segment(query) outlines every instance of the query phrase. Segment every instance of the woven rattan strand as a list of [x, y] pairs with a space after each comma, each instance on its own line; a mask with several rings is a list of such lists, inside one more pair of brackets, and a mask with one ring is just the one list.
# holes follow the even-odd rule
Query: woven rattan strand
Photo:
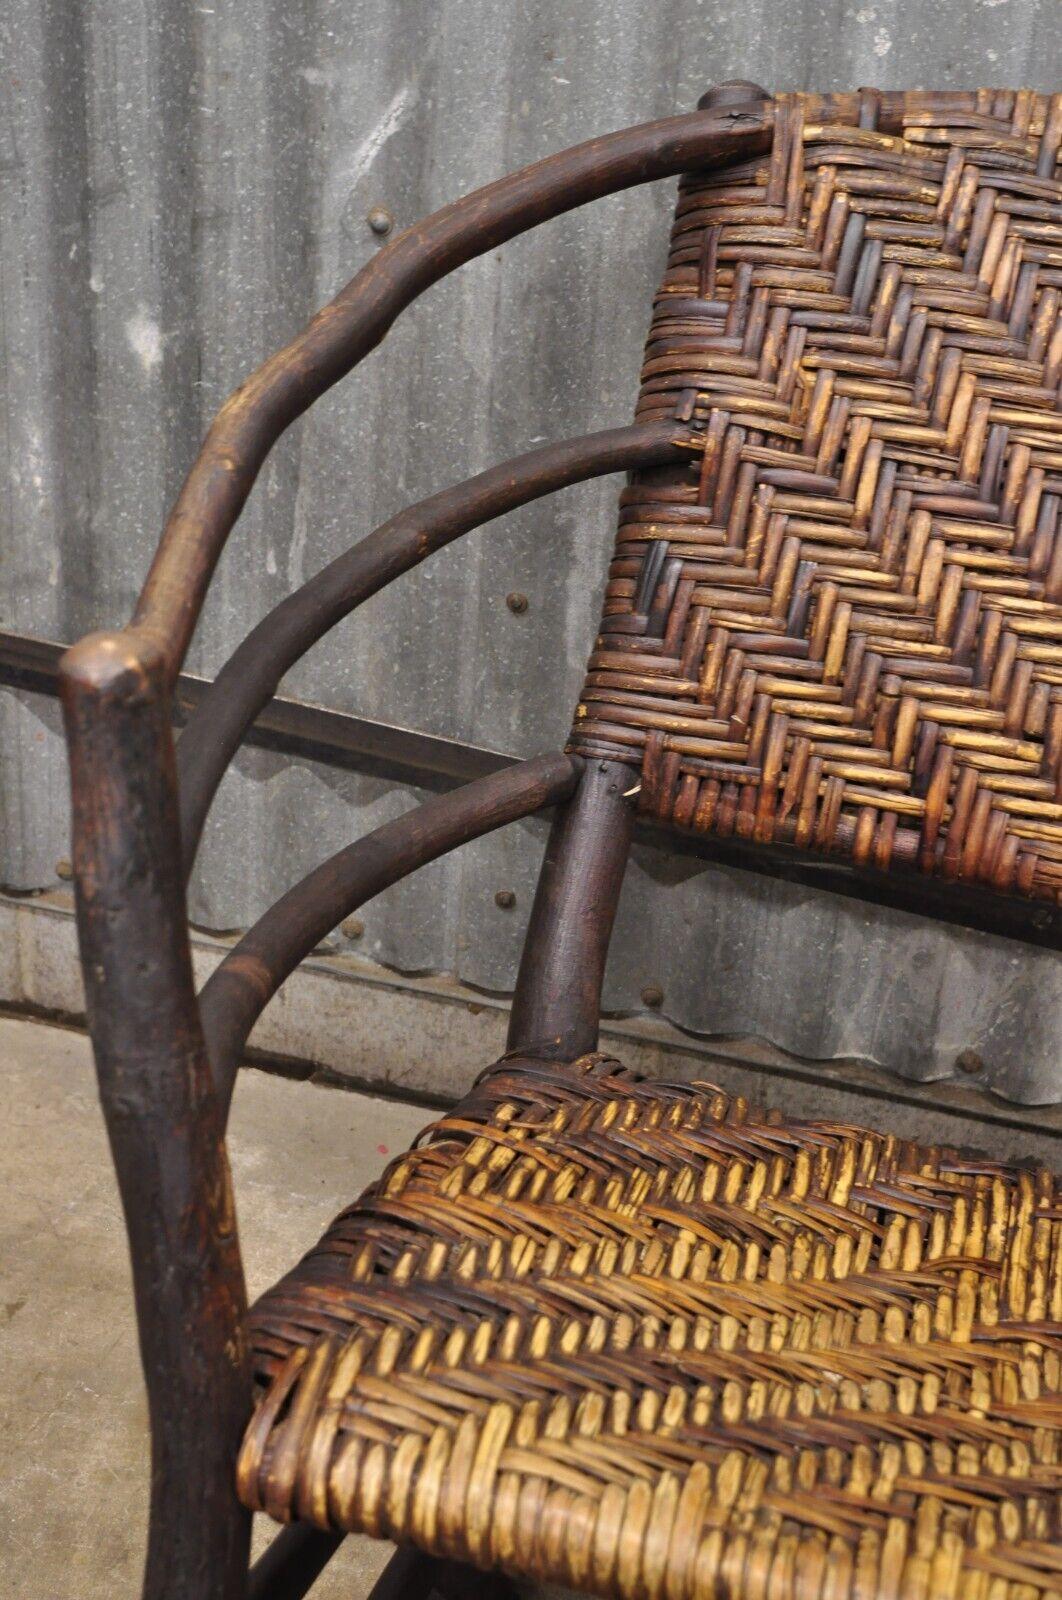
[[705, 1085], [645, 1084], [600, 1056], [568, 1066], [510, 1057], [483, 1076], [469, 1099], [335, 1222], [317, 1248], [258, 1305], [251, 1321], [263, 1398], [245, 1438], [238, 1478], [245, 1503], [276, 1516], [415, 1542], [431, 1552], [629, 1600], [722, 1596], [735, 1600], [1044, 1600], [1062, 1595], [1062, 1208], [1052, 1175], [834, 1124], [783, 1121]]
[[743, 166], [688, 175], [681, 184], [666, 273], [655, 303], [636, 416], [693, 424], [698, 434], [689, 468], [642, 472], [625, 491], [601, 624], [570, 746], [640, 767], [644, 811], [678, 828], [837, 855], [867, 869], [909, 869], [1012, 893], [1062, 898], [1062, 184], [1058, 167], [1062, 98], [984, 89], [980, 92], [779, 96], [773, 152]]

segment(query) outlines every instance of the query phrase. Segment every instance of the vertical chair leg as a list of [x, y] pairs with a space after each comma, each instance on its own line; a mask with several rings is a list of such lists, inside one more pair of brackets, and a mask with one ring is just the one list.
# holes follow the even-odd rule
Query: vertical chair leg
[[307, 1523], [294, 1523], [279, 1532], [251, 1569], [246, 1586], [246, 1600], [302, 1600], [344, 1540], [344, 1535], [326, 1533]]
[[635, 806], [626, 793], [637, 784], [636, 770], [620, 762], [589, 759], [574, 797], [558, 812], [548, 843], [529, 924], [512, 1007], [508, 1048], [568, 1061], [597, 1047], [601, 993], [608, 948], [633, 832]]
[[515, 1600], [519, 1590], [509, 1579], [498, 1573], [484, 1572], [472, 1566], [426, 1555], [408, 1544], [398, 1548], [380, 1576], [368, 1600]]
[[440, 1561], [435, 1564], [436, 1568], [433, 1578], [434, 1591], [445, 1600], [515, 1600], [520, 1591], [515, 1583], [501, 1573], [481, 1571], [473, 1567], [449, 1561]]
[[151, 1511], [144, 1600], [244, 1600], [250, 1519], [235, 1497], [235, 1458], [250, 1409], [250, 1378], [245, 1335], [246, 1300], [221, 1117], [194, 996], [181, 867], [171, 724], [160, 656], [128, 634], [91, 636], [65, 655], [61, 671], [72, 779], [78, 923], [89, 1020], [101, 1097], [119, 1184], [130, 1246], [140, 1346], [150, 1408], [152, 1443]]
[[422, 1552], [411, 1545], [401, 1545], [395, 1552], [380, 1575], [367, 1600], [430, 1600], [436, 1592], [436, 1575], [444, 1563]]

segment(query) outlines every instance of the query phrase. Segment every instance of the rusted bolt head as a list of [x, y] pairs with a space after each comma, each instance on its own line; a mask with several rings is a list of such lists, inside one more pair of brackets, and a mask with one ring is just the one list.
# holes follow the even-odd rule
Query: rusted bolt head
[[510, 889], [501, 889], [496, 892], [494, 897], [496, 905], [502, 909], [512, 909], [516, 903], [516, 896], [514, 891]]
[[956, 1058], [956, 1067], [960, 1070], [967, 1073], [975, 1073], [981, 1071], [985, 1065], [983, 1059], [974, 1049], [966, 1048]]
[[55, 869], [57, 877], [61, 880], [68, 881], [73, 879], [73, 871], [71, 862], [66, 858], [60, 858], [56, 863]]
[[362, 937], [365, 930], [364, 922], [359, 918], [352, 916], [343, 920], [340, 925], [340, 932], [349, 940], [356, 940]]
[[522, 614], [527, 611], [529, 603], [526, 595], [520, 592], [512, 591], [506, 597], [506, 604], [510, 611], [515, 614]]
[[657, 985], [648, 985], [641, 991], [641, 1001], [648, 1007], [656, 1009], [663, 1005], [664, 993], [661, 987]]
[[372, 232], [379, 236], [386, 236], [392, 229], [394, 225], [394, 218], [391, 212], [385, 207], [381, 205], [374, 205], [366, 215], [366, 220]]

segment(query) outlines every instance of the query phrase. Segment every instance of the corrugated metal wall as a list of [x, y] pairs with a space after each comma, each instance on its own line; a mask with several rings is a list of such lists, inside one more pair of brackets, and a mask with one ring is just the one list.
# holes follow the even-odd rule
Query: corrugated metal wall
[[[712, 0], [247, 0], [9, 0], [0, 21], [0, 306], [6, 415], [0, 625], [60, 640], [125, 619], [169, 504], [209, 417], [227, 392], [379, 247], [365, 212], [382, 203], [401, 226], [493, 176], [602, 130], [689, 108], [711, 81], [740, 74], [777, 88], [1012, 83], [1053, 90], [1060, 80], [1059, 0], [943, 0], [721, 4]], [[629, 418], [649, 304], [665, 245], [673, 187], [664, 183], [557, 221], [469, 266], [423, 298], [355, 377], [333, 392], [274, 452], [224, 559], [189, 666], [210, 674], [260, 614], [317, 567], [402, 505], [528, 445]], [[636, 1010], [646, 983], [664, 987], [666, 1012], [691, 1031], [759, 1034], [806, 1056], [863, 1055], [915, 1078], [949, 1075], [962, 1048], [984, 1055], [984, 1081], [1028, 1100], [1059, 1098], [1062, 979], [1055, 956], [686, 861], [667, 866], [646, 851], [629, 874], [607, 1002]], [[367, 606], [291, 674], [291, 694], [524, 754], [561, 742], [594, 625], [611, 537], [615, 484], [573, 490], [474, 535]], [[193, 893], [195, 919], [212, 927], [241, 926], [323, 854], [410, 804], [409, 791], [248, 751], [221, 793]], [[490, 990], [510, 986], [540, 853], [542, 826], [532, 823], [463, 851], [368, 907], [362, 951], [405, 970], [447, 970]], [[53, 706], [30, 697], [0, 694], [0, 881], [24, 889], [50, 884], [66, 845], [65, 772]], [[512, 588], [529, 595], [528, 612], [514, 617], [503, 601]], [[494, 906], [498, 887], [517, 890], [515, 912]]]

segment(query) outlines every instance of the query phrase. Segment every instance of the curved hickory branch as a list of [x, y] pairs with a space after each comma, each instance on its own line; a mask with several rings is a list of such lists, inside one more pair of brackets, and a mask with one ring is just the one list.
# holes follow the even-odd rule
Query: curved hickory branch
[[269, 450], [284, 429], [380, 342], [399, 313], [422, 291], [460, 265], [545, 220], [607, 194], [705, 164], [766, 150], [772, 138], [773, 107], [750, 104], [741, 110], [701, 110], [599, 137], [522, 169], [447, 206], [401, 234], [377, 254], [287, 346], [264, 363], [229, 398], [219, 412], [171, 512], [133, 618], [134, 627], [161, 651], [171, 683], [178, 674], [217, 560]]
[[276, 606], [249, 634], [226, 663], [190, 719], [177, 747], [185, 869], [190, 872], [210, 804], [227, 766], [251, 722], [276, 691], [287, 669], [330, 628], [383, 586], [459, 536], [531, 500], [590, 477], [683, 459], [682, 429], [667, 421], [616, 429], [543, 447], [487, 470], [398, 514], [316, 574], [307, 584]]

